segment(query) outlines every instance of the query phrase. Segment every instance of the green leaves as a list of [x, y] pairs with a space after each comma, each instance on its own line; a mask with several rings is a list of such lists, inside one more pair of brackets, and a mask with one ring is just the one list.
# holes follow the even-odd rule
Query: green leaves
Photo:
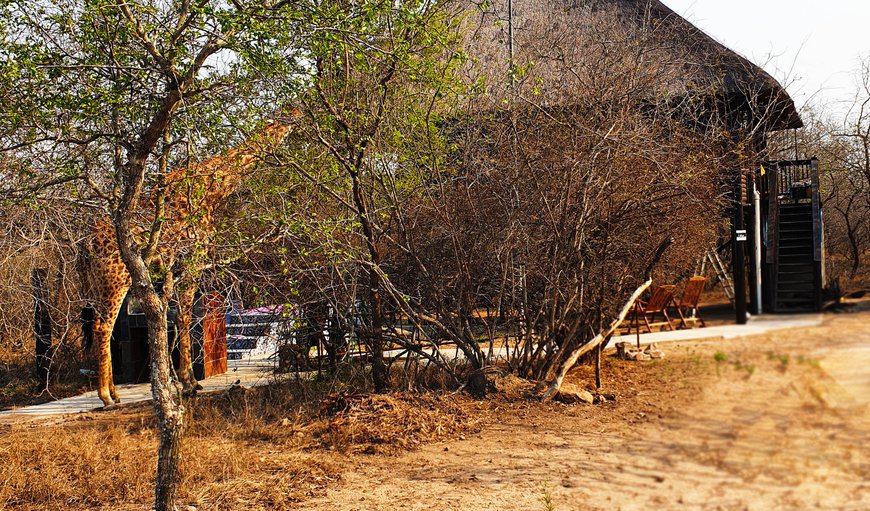
[[[0, 147], [13, 160], [38, 163], [38, 174], [27, 178], [32, 182], [45, 182], [74, 173], [88, 173], [97, 189], [107, 196], [119, 185], [126, 155], [139, 146], [170, 91], [181, 90], [180, 100], [169, 112], [169, 169], [232, 148], [276, 109], [295, 98], [304, 79], [299, 78], [305, 66], [300, 49], [298, 17], [292, 5], [278, 10], [260, 2], [233, 3], [168, 1], [50, 0], [43, 2], [3, 0], [0, 4]], [[155, 153], [146, 158], [146, 187], [160, 170]]]

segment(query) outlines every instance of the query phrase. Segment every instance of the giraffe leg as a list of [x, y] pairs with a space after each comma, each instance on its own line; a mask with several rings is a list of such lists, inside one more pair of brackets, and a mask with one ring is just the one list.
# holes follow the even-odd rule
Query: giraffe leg
[[114, 325], [130, 285], [128, 273], [118, 251], [111, 222], [103, 221], [96, 224], [93, 237], [87, 238], [79, 247], [77, 268], [81, 276], [83, 289], [89, 297], [94, 310], [93, 337], [92, 341], [98, 355], [98, 394], [105, 407], [110, 407], [120, 402], [113, 380], [111, 342]]
[[[121, 400], [117, 393], [113, 379], [113, 374], [112, 376], [109, 380], [109, 393], [113, 400], [114, 400], [115, 404], [120, 404]], [[111, 372], [111, 368], [110, 366], [110, 370]]]
[[111, 381], [113, 377], [111, 368], [112, 364], [111, 359], [111, 330], [106, 328], [107, 322], [98, 318], [94, 325], [94, 341], [98, 351], [98, 395], [106, 408], [112, 407], [115, 403], [114, 399], [111, 395]]
[[189, 395], [203, 388], [196, 380], [192, 366], [190, 329], [192, 324], [192, 319], [193, 303], [196, 289], [192, 287], [186, 289], [179, 295], [178, 312], [175, 321], [179, 344], [179, 350], [180, 354], [179, 363], [177, 374], [183, 388], [183, 394]]
[[107, 290], [103, 295], [103, 315], [95, 322], [94, 335], [94, 341], [98, 347], [99, 353], [99, 383], [98, 394], [105, 407], [110, 407], [121, 402], [114, 384], [111, 351], [111, 338], [116, 320], [129, 287], [125, 285], [107, 286]]

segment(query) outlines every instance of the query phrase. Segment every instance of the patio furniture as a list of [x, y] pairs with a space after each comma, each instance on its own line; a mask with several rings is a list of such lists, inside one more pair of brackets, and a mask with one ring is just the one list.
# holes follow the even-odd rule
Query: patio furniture
[[[670, 330], [675, 330], [666, 310], [673, 306], [674, 296], [677, 287], [673, 285], [664, 285], [656, 287], [648, 301], [637, 300], [632, 310], [632, 315], [629, 319], [628, 328], [628, 332], [631, 332], [632, 326], [639, 332], [641, 325], [641, 320], [648, 333], [652, 333], [652, 327], [666, 327]], [[655, 320], [660, 314], [662, 319], [658, 321]]]
[[706, 285], [707, 278], [702, 276], [694, 276], [689, 279], [685, 287], [679, 303], [675, 303], [675, 308], [680, 319], [680, 328], [690, 328], [689, 323], [695, 324], [699, 322], [703, 328], [707, 325], [698, 313], [700, 297]]

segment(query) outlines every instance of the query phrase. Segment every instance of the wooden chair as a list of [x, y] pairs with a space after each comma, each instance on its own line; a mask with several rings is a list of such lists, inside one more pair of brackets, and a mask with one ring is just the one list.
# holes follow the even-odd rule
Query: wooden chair
[[702, 327], [707, 326], [698, 313], [700, 297], [707, 283], [707, 278], [702, 276], [694, 276], [689, 279], [685, 287], [679, 303], [675, 303], [677, 312], [680, 318], [680, 328], [690, 328], [689, 323], [695, 323], [700, 322]]
[[[639, 331], [641, 326], [640, 321], [643, 320], [643, 324], [646, 328], [647, 332], [652, 333], [652, 327], [666, 327], [670, 330], [675, 330], [667, 312], [668, 308], [673, 307], [674, 297], [676, 290], [676, 286], [672, 285], [663, 285], [656, 288], [653, 292], [649, 300], [645, 302], [640, 300], [636, 301], [632, 311], [634, 315], [629, 319], [628, 328], [629, 333], [631, 330], [633, 320], [635, 328]], [[654, 321], [659, 314], [664, 318], [660, 321]]]

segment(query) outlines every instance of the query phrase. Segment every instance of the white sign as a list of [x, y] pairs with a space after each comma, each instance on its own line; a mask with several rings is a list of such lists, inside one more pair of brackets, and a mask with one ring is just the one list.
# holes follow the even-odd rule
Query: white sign
[[747, 239], [747, 231], [745, 230], [736, 230], [736, 241], [740, 242], [748, 240]]

